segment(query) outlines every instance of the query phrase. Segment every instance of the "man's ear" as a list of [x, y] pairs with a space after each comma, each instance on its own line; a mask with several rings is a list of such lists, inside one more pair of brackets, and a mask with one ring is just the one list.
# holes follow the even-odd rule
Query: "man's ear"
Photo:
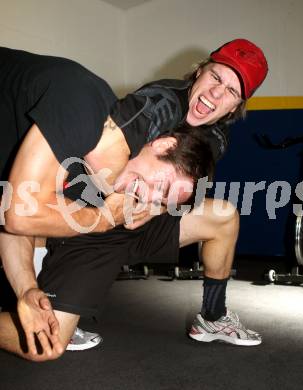
[[153, 141], [151, 145], [151, 146], [156, 154], [161, 155], [165, 154], [168, 149], [176, 147], [177, 143], [177, 142], [176, 138], [172, 137], [162, 137], [164, 138], [159, 138]]

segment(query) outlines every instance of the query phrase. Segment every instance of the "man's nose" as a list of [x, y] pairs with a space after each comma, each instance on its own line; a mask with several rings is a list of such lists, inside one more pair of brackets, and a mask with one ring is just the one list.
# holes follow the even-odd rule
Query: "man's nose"
[[217, 84], [219, 85], [214, 85], [210, 90], [212, 95], [215, 99], [219, 99], [220, 98], [224, 95], [225, 91], [225, 85], [221, 84]]

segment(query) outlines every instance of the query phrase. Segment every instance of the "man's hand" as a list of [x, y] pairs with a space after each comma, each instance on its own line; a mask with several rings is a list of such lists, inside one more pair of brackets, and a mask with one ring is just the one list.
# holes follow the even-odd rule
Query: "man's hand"
[[29, 352], [34, 355], [38, 355], [35, 338], [35, 337], [39, 340], [43, 353], [45, 353], [49, 356], [52, 356], [53, 350], [59, 354], [63, 352], [63, 347], [59, 339], [59, 323], [55, 316], [50, 302], [47, 296], [42, 291], [37, 288], [31, 288], [18, 300], [18, 314], [25, 333]]
[[148, 204], [147, 208], [144, 213], [139, 213], [140, 217], [136, 218], [136, 221], [134, 218], [133, 222], [127, 223], [124, 224], [124, 227], [129, 230], [134, 230], [141, 226], [142, 226], [148, 222], [157, 215], [163, 214], [163, 213], [167, 212], [167, 208], [165, 206], [161, 206], [159, 210], [159, 213], [155, 214], [153, 214], [153, 210], [154, 205], [150, 203], [151, 204]]
[[[124, 225], [128, 230], [133, 230], [143, 225], [147, 222], [151, 220], [154, 216], [166, 212], [166, 208], [163, 206], [156, 206], [151, 203], [142, 203], [138, 202], [136, 198], [131, 194], [125, 194], [113, 193], [105, 199], [105, 204], [109, 209], [117, 227], [119, 225]], [[156, 213], [154, 212], [156, 207]]]
[[137, 201], [132, 195], [126, 194], [113, 193], [105, 199], [105, 203], [107, 207], [108, 207], [113, 218], [116, 226], [123, 225], [132, 220], [134, 222], [143, 218], [150, 214], [147, 209], [140, 211], [137, 210]]

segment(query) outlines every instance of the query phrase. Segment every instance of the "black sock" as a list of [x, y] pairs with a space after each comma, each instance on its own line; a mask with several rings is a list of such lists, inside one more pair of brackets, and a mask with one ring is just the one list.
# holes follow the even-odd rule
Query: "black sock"
[[203, 300], [201, 311], [201, 314], [204, 319], [210, 321], [216, 321], [221, 317], [226, 315], [226, 307], [225, 303], [226, 299], [226, 290], [228, 278], [220, 280], [204, 277], [204, 281], [203, 286], [204, 287]]

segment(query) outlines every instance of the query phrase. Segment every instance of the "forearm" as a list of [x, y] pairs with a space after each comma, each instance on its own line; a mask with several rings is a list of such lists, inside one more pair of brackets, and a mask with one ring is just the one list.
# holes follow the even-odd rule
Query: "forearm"
[[34, 247], [34, 237], [29, 237], [17, 236], [2, 232], [0, 234], [0, 253], [4, 270], [9, 281], [18, 298], [22, 296], [26, 291], [32, 288], [37, 288], [37, 282], [35, 274], [33, 259]]
[[74, 236], [82, 233], [95, 232], [104, 232], [114, 227], [114, 220], [107, 216], [112, 214], [104, 207], [98, 208], [81, 205], [74, 211], [70, 208], [78, 204], [69, 199], [60, 195], [52, 194], [45, 198], [36, 198], [38, 206], [31, 216], [23, 216], [15, 212], [14, 201], [5, 216], [5, 228], [8, 232], [21, 235], [52, 237], [65, 237]]

